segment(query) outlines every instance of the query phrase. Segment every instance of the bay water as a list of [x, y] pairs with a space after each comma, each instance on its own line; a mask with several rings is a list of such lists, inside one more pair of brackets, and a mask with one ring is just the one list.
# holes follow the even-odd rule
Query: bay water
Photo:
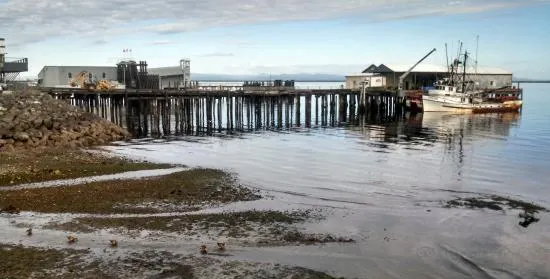
[[[235, 204], [232, 209], [269, 209], [324, 208], [330, 213], [326, 220], [307, 225], [309, 231], [333, 233], [353, 238], [358, 242], [352, 245], [325, 244], [321, 246], [260, 248], [235, 255], [237, 259], [278, 262], [309, 267], [341, 276], [364, 278], [550, 278], [550, 215], [546, 212], [537, 213], [540, 221], [526, 228], [518, 225], [518, 212], [513, 210], [494, 211], [485, 209], [447, 208], [445, 202], [458, 197], [481, 195], [496, 195], [538, 204], [550, 209], [550, 84], [524, 84], [524, 105], [521, 113], [465, 115], [430, 113], [413, 115], [397, 120], [335, 125], [258, 130], [231, 136], [186, 135], [161, 139], [143, 138], [109, 148], [116, 153], [166, 163], [178, 163], [193, 167], [219, 168], [235, 173], [243, 184], [261, 189], [273, 195], [273, 199], [263, 202]], [[297, 88], [339, 88], [343, 83], [296, 83]]]

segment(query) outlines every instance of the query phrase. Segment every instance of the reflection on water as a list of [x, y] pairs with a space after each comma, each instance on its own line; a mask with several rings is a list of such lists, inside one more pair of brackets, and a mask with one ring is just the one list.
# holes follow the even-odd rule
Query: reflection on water
[[289, 95], [276, 95], [217, 97], [192, 97], [180, 99], [147, 99], [135, 98], [129, 99], [125, 114], [125, 120], [120, 122], [137, 138], [163, 138], [173, 136], [221, 136], [262, 131], [290, 131], [303, 128], [320, 128], [339, 127], [343, 125], [357, 125], [383, 123], [395, 121], [402, 117], [402, 112], [398, 111], [393, 103], [377, 106], [380, 102], [389, 102], [381, 97], [374, 98], [365, 112], [360, 114], [357, 102], [357, 94], [326, 94], [301, 96]]
[[[342, 181], [352, 181], [358, 185], [378, 180], [375, 176], [382, 175], [384, 183], [388, 184], [387, 178], [391, 175], [391, 181], [407, 180], [394, 188], [406, 188], [411, 184], [421, 184], [428, 188], [474, 188], [478, 190], [492, 190], [505, 187], [503, 179], [511, 173], [519, 176], [510, 178], [516, 181], [521, 174], [514, 172], [524, 169], [516, 167], [511, 168], [502, 164], [514, 163], [514, 158], [506, 162], [507, 153], [500, 154], [493, 151], [504, 148], [514, 148], [513, 144], [507, 143], [512, 130], [519, 125], [520, 114], [507, 114], [468, 115], [430, 114], [407, 115], [404, 119], [391, 120], [378, 118], [362, 119], [339, 124], [335, 127], [325, 126], [308, 127], [292, 125], [287, 128], [244, 131], [228, 133], [223, 132], [211, 137], [204, 134], [166, 137], [162, 139], [143, 138], [134, 142], [130, 153], [148, 155], [152, 152], [163, 154], [164, 158], [155, 158], [161, 161], [233, 169], [240, 173], [242, 177], [251, 179], [253, 183], [267, 187], [277, 175], [286, 175], [286, 180], [279, 184], [293, 185], [294, 190], [303, 188], [302, 193], [312, 195], [310, 184], [327, 182], [323, 178], [338, 184]], [[308, 169], [308, 172], [294, 175], [293, 171]], [[359, 192], [369, 187], [353, 187]], [[146, 144], [146, 150], [136, 146]], [[422, 173], [424, 179], [414, 179]], [[326, 189], [333, 189], [334, 185], [326, 185]]]
[[334, 121], [315, 121], [315, 108], [312, 109], [311, 125], [305, 125], [303, 116], [296, 126], [296, 113], [283, 114], [282, 125], [217, 133], [210, 137], [200, 133], [167, 136], [162, 139], [145, 138], [111, 148], [117, 153], [143, 157], [153, 161], [226, 169], [236, 172], [243, 183], [271, 191], [276, 199], [265, 204], [280, 209], [306, 206], [334, 208], [336, 212], [325, 221], [310, 225], [312, 231], [344, 234], [359, 240], [355, 246], [334, 246], [330, 245], [291, 249], [267, 248], [240, 253], [238, 257], [302, 265], [322, 270], [329, 270], [345, 276], [364, 278], [550, 278], [550, 268], [547, 263], [550, 253], [550, 217], [547, 212], [539, 214], [541, 221], [525, 229], [519, 226], [518, 212], [442, 208], [442, 202], [463, 195], [495, 194], [527, 201], [550, 207], [550, 122], [549, 102], [544, 90], [526, 94], [526, 109], [520, 114], [455, 115], [432, 113], [409, 115], [402, 119], [387, 117], [359, 118], [347, 112], [345, 122], [337, 113]]

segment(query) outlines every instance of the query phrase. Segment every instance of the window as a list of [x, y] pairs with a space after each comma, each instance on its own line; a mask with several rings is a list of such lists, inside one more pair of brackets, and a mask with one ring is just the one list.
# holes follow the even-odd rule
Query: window
[[103, 72], [102, 74], [102, 78], [105, 79], [106, 77], [106, 73]]
[[496, 84], [496, 82], [494, 81], [490, 81], [490, 86], [495, 86]]
[[89, 78], [92, 79], [92, 73], [89, 73]]
[[72, 78], [72, 73], [70, 71], [68, 74], [68, 78]]

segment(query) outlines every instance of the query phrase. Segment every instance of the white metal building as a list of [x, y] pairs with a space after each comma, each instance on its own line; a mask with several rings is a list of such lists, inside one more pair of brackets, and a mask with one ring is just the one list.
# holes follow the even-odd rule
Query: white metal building
[[[377, 86], [372, 81], [372, 76], [378, 76], [386, 82], [384, 86], [393, 88], [398, 86], [400, 76], [409, 70], [412, 65], [404, 65], [382, 64], [378, 66], [372, 64], [361, 73], [357, 74], [351, 74], [346, 76], [346, 88], [353, 89], [359, 89], [362, 81], [370, 81], [370, 87]], [[506, 70], [498, 68], [480, 67], [476, 69], [468, 66], [466, 72], [467, 78], [475, 82], [477, 87], [482, 88], [498, 88], [512, 85], [512, 73]], [[419, 64], [409, 74], [404, 81], [405, 89], [412, 89], [432, 86], [438, 80], [449, 75], [446, 66], [423, 64]], [[458, 73], [462, 73], [461, 69]]]
[[361, 88], [364, 82], [366, 87], [387, 87], [386, 77], [382, 75], [378, 74], [370, 73], [359, 73], [357, 74], [351, 74], [346, 76], [345, 83], [345, 87], [349, 89], [354, 89]]
[[44, 66], [38, 75], [38, 86], [43, 87], [70, 87], [69, 82], [70, 84], [71, 79], [81, 72], [84, 71], [88, 72], [90, 80], [99, 80], [104, 79], [110, 81], [117, 81], [117, 66]]
[[149, 68], [148, 71], [151, 74], [159, 75], [160, 81], [159, 83], [161, 88], [177, 88], [188, 87], [192, 84], [191, 80], [190, 61], [189, 59], [181, 59], [180, 62], [180, 66], [176, 66], [153, 68]]

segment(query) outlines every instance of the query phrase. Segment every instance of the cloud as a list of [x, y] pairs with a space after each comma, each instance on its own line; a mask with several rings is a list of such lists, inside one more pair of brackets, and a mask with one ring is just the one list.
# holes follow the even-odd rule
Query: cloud
[[105, 39], [99, 39], [95, 40], [91, 43], [94, 45], [103, 45], [108, 43], [109, 41]]
[[175, 44], [175, 42], [168, 40], [163, 40], [159, 41], [154, 41], [149, 43], [149, 45], [171, 45]]
[[247, 65], [233, 65], [224, 67], [224, 72], [236, 74], [236, 73], [243, 74], [257, 74], [261, 73], [266, 75], [287, 74], [309, 74], [332, 75], [342, 75], [359, 72], [369, 65], [363, 64], [313, 64], [291, 65], [258, 65], [251, 64]]
[[123, 35], [128, 36], [140, 36], [148, 33], [163, 34], [167, 35], [229, 25], [281, 21], [324, 19], [357, 16], [374, 20], [384, 20], [440, 14], [473, 13], [523, 5], [549, 2], [538, 0], [455, 0], [451, 1], [441, 0], [258, 0], [250, 0], [245, 3], [241, 0], [160, 0], [152, 4], [147, 0], [117, 0], [75, 1], [5, 0], [0, 2], [0, 29], [10, 45], [22, 45], [56, 37], [86, 38], [94, 40], [98, 37], [105, 38]]
[[198, 55], [200, 57], [231, 57], [235, 55], [233, 53], [225, 52], [212, 52], [214, 53], [209, 53]]

